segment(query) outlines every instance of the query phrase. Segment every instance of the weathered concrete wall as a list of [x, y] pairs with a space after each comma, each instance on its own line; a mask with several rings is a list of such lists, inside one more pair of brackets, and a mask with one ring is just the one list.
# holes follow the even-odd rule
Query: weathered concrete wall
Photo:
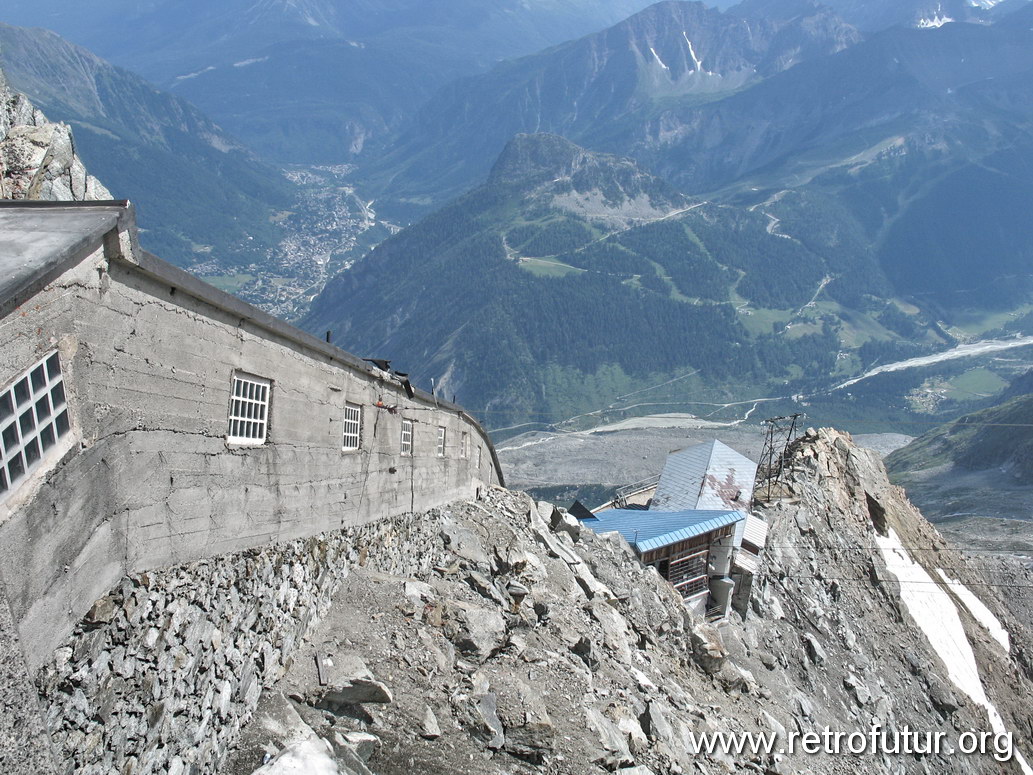
[[[308, 536], [469, 497], [485, 482], [499, 481], [489, 441], [477, 424], [455, 407], [439, 408], [425, 397], [408, 398], [399, 384], [327, 353], [251, 317], [198, 284], [143, 260], [124, 225], [122, 233], [110, 235], [87, 259], [77, 263], [0, 322], [0, 387], [55, 347], [60, 351], [74, 430], [48, 462], [0, 506], [0, 570], [30, 668], [38, 666], [65, 639], [96, 600], [129, 574]], [[273, 380], [268, 444], [235, 448], [225, 442], [232, 375], [236, 369]], [[363, 406], [362, 448], [352, 453], [340, 450], [344, 402]], [[414, 455], [400, 455], [401, 418], [414, 421]], [[447, 428], [448, 447], [444, 456], [435, 455], [437, 426]], [[461, 434], [468, 433], [470, 456], [461, 456]]]
[[50, 736], [42, 716], [35, 686], [30, 678], [10, 611], [0, 589], [0, 773], [7, 775], [35, 775], [39, 773], [60, 771], [55, 765]]
[[59, 758], [82, 773], [215, 773], [257, 705], [261, 689], [283, 677], [304, 638], [326, 613], [333, 595], [351, 565], [364, 564], [386, 573], [426, 574], [435, 555], [427, 550], [441, 529], [440, 512], [431, 512], [419, 520], [401, 517], [125, 578], [117, 588], [96, 603], [71, 637], [40, 672], [40, 691]]

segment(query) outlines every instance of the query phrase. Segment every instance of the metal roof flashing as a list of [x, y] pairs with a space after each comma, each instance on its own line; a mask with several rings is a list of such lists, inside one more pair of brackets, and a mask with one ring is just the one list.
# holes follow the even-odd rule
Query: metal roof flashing
[[81, 202], [44, 202], [8, 200], [0, 202], [0, 317], [6, 316], [63, 273], [103, 246], [105, 237], [114, 231], [129, 228], [135, 223], [131, 204], [127, 201]]
[[591, 518], [582, 520], [582, 524], [598, 533], [619, 532], [639, 554], [702, 535], [747, 520], [747, 514], [737, 510], [689, 510], [666, 512], [647, 510], [610, 509], [596, 514]]

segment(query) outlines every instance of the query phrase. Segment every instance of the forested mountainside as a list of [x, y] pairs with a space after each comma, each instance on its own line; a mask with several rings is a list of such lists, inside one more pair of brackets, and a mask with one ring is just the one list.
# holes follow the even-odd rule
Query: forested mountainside
[[166, 259], [187, 267], [217, 257], [228, 267], [265, 259], [281, 237], [270, 217], [291, 202], [291, 186], [279, 171], [267, 166], [189, 103], [161, 92], [136, 75], [116, 67], [48, 31], [0, 25], [0, 60], [14, 89], [26, 92], [53, 120], [69, 123], [74, 129], [77, 148], [89, 169], [106, 183], [114, 196], [132, 200], [138, 209], [145, 247]]
[[[475, 411], [487, 413], [491, 428], [529, 419], [554, 420], [602, 404], [643, 384], [697, 372], [685, 391], [706, 387], [739, 390], [813, 386], [832, 373], [876, 357], [861, 342], [923, 341], [942, 344], [944, 336], [917, 314], [909, 316], [884, 299], [861, 314], [843, 312], [855, 294], [867, 290], [872, 298], [887, 285], [874, 265], [852, 265], [853, 255], [823, 244], [813, 248], [782, 233], [764, 211], [692, 201], [626, 159], [591, 153], [555, 135], [522, 135], [508, 145], [485, 184], [381, 244], [350, 271], [335, 278], [313, 304], [304, 325], [314, 331], [333, 330], [335, 338], [369, 354], [392, 359], [424, 384], [433, 378], [444, 395], [454, 394]], [[812, 305], [834, 276], [871, 276], [868, 285]], [[841, 338], [852, 338], [860, 348], [841, 356]]]
[[[619, 236], [552, 225], [572, 242], [521, 245], [534, 233], [520, 208], [488, 209], [499, 189], [491, 184], [395, 238], [351, 278], [342, 278], [313, 304], [312, 325], [356, 332], [362, 345], [401, 356], [413, 371], [433, 376], [472, 404], [514, 418], [550, 420], [610, 403], [603, 398], [699, 369], [707, 386], [730, 385], [734, 396], [762, 395], [806, 393], [824, 380], [855, 375], [873, 364], [936, 350], [993, 329], [1026, 332], [1033, 281], [1028, 270], [1033, 230], [1023, 214], [1032, 193], [1033, 34], [1021, 11], [989, 25], [959, 23], [924, 29], [893, 28], [848, 46], [850, 28], [814, 8], [805, 28], [837, 51], [762, 74], [757, 60], [733, 59], [724, 75], [747, 73], [738, 90], [703, 94], [694, 87], [723, 56], [742, 53], [732, 16], [685, 3], [661, 3], [608, 31], [514, 62], [441, 92], [420, 115], [428, 119], [381, 161], [396, 172], [390, 183], [409, 207], [446, 192], [487, 164], [482, 157], [521, 126], [559, 126], [558, 134], [588, 138], [583, 145], [632, 157], [641, 171], [669, 181], [695, 208]], [[544, 329], [534, 337], [513, 334], [522, 326], [508, 312], [491, 323], [464, 324], [486, 294], [470, 265], [450, 276], [461, 254], [514, 282], [507, 294]], [[401, 244], [409, 255], [434, 256], [418, 294], [404, 294], [399, 269], [386, 257]], [[488, 329], [513, 339], [502, 349], [523, 366], [508, 371], [501, 355], [477, 357], [463, 367], [453, 353], [491, 349], [468, 344]], [[659, 354], [668, 345], [635, 324], [662, 313], [648, 330], [668, 332], [691, 354]], [[425, 335], [430, 309], [439, 347], [404, 333], [406, 321], [419, 319]], [[553, 375], [574, 367], [577, 379], [557, 382], [533, 375], [544, 366]], [[479, 289], [453, 302], [423, 304], [440, 292], [439, 302], [465, 286]], [[699, 52], [686, 28], [708, 22]], [[620, 367], [605, 373], [609, 389], [588, 378], [604, 364]], [[610, 319], [628, 323], [592, 327], [576, 318]], [[660, 81], [675, 89], [661, 102], [652, 86]], [[388, 323], [374, 321], [378, 304], [393, 314]], [[637, 357], [653, 364], [652, 374], [632, 364]], [[779, 49], [759, 36], [765, 57]], [[442, 224], [462, 221], [465, 227], [449, 232]], [[629, 355], [608, 356], [621, 342]], [[784, 41], [791, 24], [771, 38]], [[682, 398], [696, 389], [687, 380]], [[475, 225], [461, 219], [476, 211]]]
[[413, 0], [343, 2], [339, 0], [198, 2], [127, 3], [122, 0], [102, 0], [83, 7], [65, 2], [12, 0], [5, 9], [8, 21], [47, 26], [191, 100], [259, 152], [280, 162], [333, 164], [344, 162], [399, 124], [438, 88], [454, 78], [484, 69], [500, 58], [526, 54], [609, 26], [648, 5], [648, 0], [507, 0], [488, 4], [475, 0], [447, 0], [431, 3]]

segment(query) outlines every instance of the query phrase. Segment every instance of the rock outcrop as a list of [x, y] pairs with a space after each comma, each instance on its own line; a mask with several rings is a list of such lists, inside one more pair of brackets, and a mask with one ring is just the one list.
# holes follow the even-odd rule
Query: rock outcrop
[[64, 124], [50, 122], [25, 96], [10, 89], [4, 75], [0, 70], [0, 199], [78, 201], [112, 199], [111, 194], [97, 179], [89, 175], [76, 152], [71, 128]]

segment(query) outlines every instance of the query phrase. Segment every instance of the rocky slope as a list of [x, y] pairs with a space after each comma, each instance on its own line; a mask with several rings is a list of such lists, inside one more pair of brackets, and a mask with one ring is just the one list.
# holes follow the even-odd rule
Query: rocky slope
[[361, 553], [308, 647], [274, 690], [267, 691], [230, 765], [230, 772], [425, 773], [702, 773], [741, 772], [1030, 773], [1019, 752], [1007, 763], [988, 755], [815, 755], [767, 753], [694, 753], [693, 734], [748, 731], [786, 734], [824, 731], [869, 734], [873, 723], [889, 731], [943, 732], [951, 743], [966, 729], [1014, 732], [1015, 750], [1033, 755], [1027, 698], [1033, 688], [1033, 643], [1027, 598], [998, 592], [997, 585], [1027, 586], [1033, 577], [1028, 568], [991, 568], [969, 561], [945, 542], [888, 481], [876, 455], [859, 449], [843, 433], [811, 431], [792, 448], [786, 497], [762, 511], [771, 529], [749, 616], [715, 627], [689, 615], [666, 583], [637, 563], [621, 540], [584, 531], [550, 506], [501, 490], [420, 518], [432, 538], [400, 566], [393, 552]]
[[10, 90], [4, 73], [0, 70], [0, 199], [61, 200], [81, 201], [110, 199], [111, 195], [99, 181], [88, 174], [76, 150], [70, 129], [67, 125], [52, 123], [24, 95]]

